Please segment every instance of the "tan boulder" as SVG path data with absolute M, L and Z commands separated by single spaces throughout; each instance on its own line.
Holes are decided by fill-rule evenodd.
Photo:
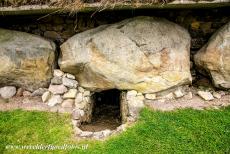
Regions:
M 86 88 L 92 91 L 99 91 L 108 89 L 135 90 L 144 93 L 151 93 L 169 89 L 170 88 L 185 84 L 191 83 L 190 64 L 189 58 L 190 42 L 190 34 L 184 29 L 176 24 L 161 18 L 149 17 L 137 17 L 135 18 L 128 19 L 115 24 L 101 26 L 97 28 L 77 34 L 65 42 L 61 47 L 61 56 L 59 60 L 59 65 L 62 71 L 74 74 L 82 87 Z
M 207 44 L 198 51 L 194 57 L 194 61 L 200 72 L 211 77 L 215 87 L 227 89 L 230 88 L 230 22 L 224 26 L 217 31 L 210 39 Z
M 53 69 L 55 54 L 55 44 L 38 36 L 22 32 L 14 31 L 10 30 L 0 29 L 0 86 L 11 85 L 24 88 L 25 89 L 31 91 L 35 90 L 41 87 L 47 87 L 52 77 L 52 73 Z

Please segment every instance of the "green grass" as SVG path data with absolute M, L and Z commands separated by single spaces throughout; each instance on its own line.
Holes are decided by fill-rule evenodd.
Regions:
M 72 134 L 72 130 L 69 117 L 68 115 L 60 115 L 51 113 L 18 111 L 8 112 L 0 112 L 0 153 L 53 153 L 53 151 L 15 150 L 5 150 L 5 146 L 8 144 L 24 144 L 44 144 L 42 145 L 50 144 L 54 145 L 73 144 L 77 145 L 82 144 L 87 144 L 89 145 L 87 150 L 64 151 L 55 151 L 55 153 L 96 153 L 121 154 L 138 153 L 142 154 L 153 153 L 230 153 L 230 108 L 227 108 L 219 110 L 210 110 L 198 111 L 189 109 L 185 110 L 179 110 L 172 112 L 154 112 L 148 109 L 144 109 L 141 114 L 141 117 L 137 124 L 122 134 L 102 142 L 88 141 L 74 141 Z
M 4 151 L 6 145 L 35 145 L 39 143 L 46 144 L 51 144 L 68 143 L 73 140 L 72 134 L 72 130 L 70 118 L 68 115 L 59 115 L 54 113 L 36 112 L 28 112 L 17 110 L 10 112 L 0 112 L 0 153 L 7 152 L 7 151 Z M 8 153 L 13 153 L 9 150 Z M 19 150 L 18 152 L 24 152 Z

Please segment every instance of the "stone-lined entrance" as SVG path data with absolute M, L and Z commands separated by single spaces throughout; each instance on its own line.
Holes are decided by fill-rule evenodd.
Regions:
M 75 131 L 76 136 L 80 137 L 81 138 L 86 138 L 103 139 L 113 134 L 116 134 L 122 131 L 127 127 L 129 122 L 134 122 L 128 120 L 128 117 L 131 117 L 131 119 L 135 119 L 137 117 L 130 114 L 129 113 L 129 106 L 127 102 L 127 93 L 126 91 L 122 91 L 115 89 L 109 89 L 111 90 L 107 90 L 99 92 L 95 92 L 91 91 L 90 94 L 90 99 L 88 99 L 88 105 L 84 107 L 84 111 L 76 108 L 73 112 L 73 124 Z
M 116 89 L 111 89 L 113 90 L 108 90 L 94 93 L 91 97 L 91 100 L 93 104 L 93 109 L 91 122 L 89 123 L 83 123 L 80 128 L 85 131 L 93 131 L 91 132 L 99 131 L 107 129 L 113 130 L 117 128 L 121 123 L 120 101 L 120 91 Z

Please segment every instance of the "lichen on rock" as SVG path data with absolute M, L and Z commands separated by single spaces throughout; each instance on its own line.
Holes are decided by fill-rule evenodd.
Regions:
M 55 61 L 55 46 L 53 42 L 44 39 L 38 36 L 22 32 L 15 31 L 3 29 L 0 29 L 0 86 L 4 86 L 11 85 L 21 87 L 30 91 L 33 91 L 39 88 L 48 86 L 51 78 L 52 78 L 52 74 Z
M 191 83 L 190 64 L 190 35 L 185 29 L 176 24 L 161 18 L 149 17 L 135 17 L 110 25 L 104 25 L 94 29 L 77 34 L 65 42 L 61 47 L 61 56 L 59 60 L 59 65 L 62 71 L 71 73 L 75 75 L 80 85 L 92 91 L 98 91 L 115 88 L 123 90 L 131 89 L 144 93 L 152 93 L 162 91 L 177 86 Z

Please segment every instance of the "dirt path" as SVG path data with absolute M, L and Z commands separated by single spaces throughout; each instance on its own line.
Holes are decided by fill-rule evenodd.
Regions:
M 192 99 L 188 99 L 182 98 L 174 100 L 170 100 L 162 101 L 163 100 L 146 101 L 146 105 L 151 108 L 155 110 L 166 111 L 171 111 L 177 109 L 179 109 L 190 108 L 199 110 L 211 108 L 218 109 L 221 107 L 229 106 L 230 104 L 230 95 L 226 95 L 219 99 L 215 99 L 211 101 L 205 101 L 201 98 L 198 96 L 193 94 L 193 98 Z
M 63 108 L 59 106 L 57 106 L 51 107 L 44 103 L 42 101 L 40 97 L 24 97 L 26 98 L 20 97 L 14 97 L 14 98 L 7 100 L 0 99 L 0 111 L 9 111 L 19 109 L 30 111 L 41 111 L 50 112 L 67 113 L 72 113 L 72 108 Z

